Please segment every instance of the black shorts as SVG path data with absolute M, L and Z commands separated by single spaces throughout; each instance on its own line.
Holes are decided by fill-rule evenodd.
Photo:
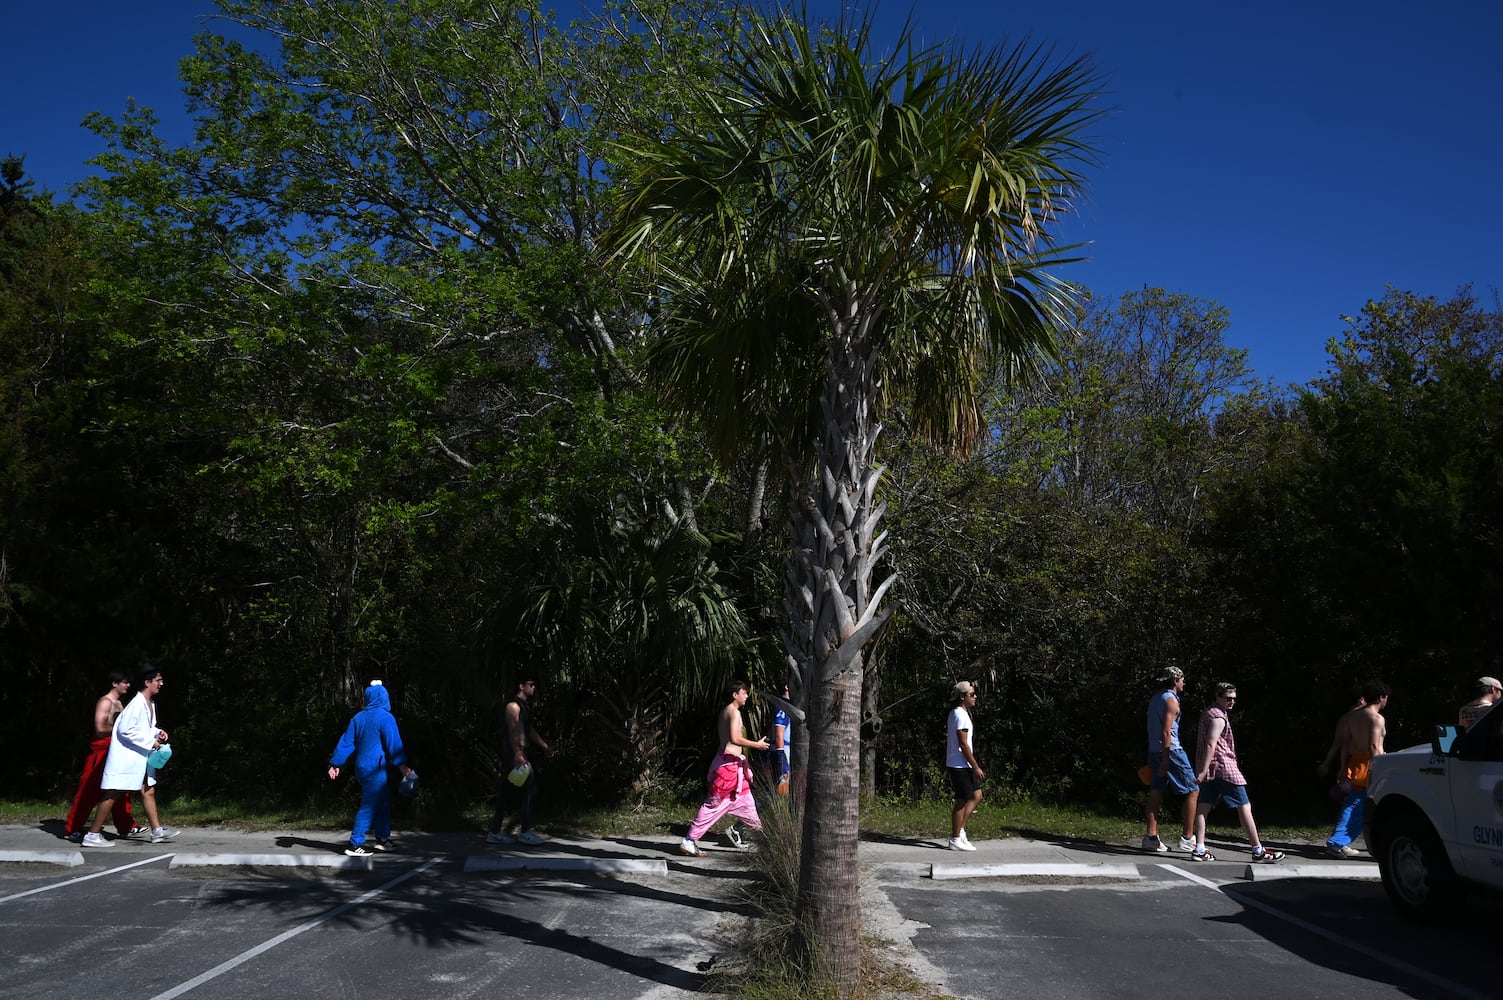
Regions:
M 947 767 L 947 771 L 956 801 L 964 801 L 972 799 L 981 786 L 981 780 L 976 774 L 975 770 L 970 767 L 959 768 Z

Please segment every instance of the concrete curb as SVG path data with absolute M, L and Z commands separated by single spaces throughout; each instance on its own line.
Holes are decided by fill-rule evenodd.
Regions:
M 1266 881 L 1288 878 L 1331 878 L 1375 881 L 1381 878 L 1377 863 L 1338 862 L 1327 864 L 1272 864 L 1248 865 L 1243 878 L 1250 881 Z
M 965 878 L 998 877 L 1056 876 L 1080 878 L 1142 879 L 1136 864 L 1089 863 L 1003 863 L 999 864 L 930 864 L 930 879 L 945 880 Z
M 37 863 L 71 867 L 84 865 L 84 860 L 81 850 L 28 850 L 26 851 L 0 851 L 0 863 Z
M 368 871 L 373 869 L 374 857 L 359 858 L 325 854 L 215 854 L 205 853 L 191 854 L 179 853 L 174 855 L 168 867 L 173 868 L 203 866 L 289 866 L 360 870 Z
M 621 872 L 667 875 L 668 871 L 667 861 L 663 860 L 622 858 L 499 857 L 473 856 L 466 858 L 463 868 L 464 872 L 562 871 Z

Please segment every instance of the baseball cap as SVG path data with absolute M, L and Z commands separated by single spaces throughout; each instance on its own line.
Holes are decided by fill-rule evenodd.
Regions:
M 956 683 L 952 690 L 952 697 L 960 697 L 972 694 L 976 690 L 973 684 L 969 681 L 961 680 Z
M 1496 688 L 1503 688 L 1503 684 L 1496 678 L 1489 676 L 1483 676 L 1477 679 L 1477 684 L 1479 691 L 1484 691 Z

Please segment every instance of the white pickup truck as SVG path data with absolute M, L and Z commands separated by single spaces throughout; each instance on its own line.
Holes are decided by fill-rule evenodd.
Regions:
M 1432 743 L 1378 756 L 1371 762 L 1364 834 L 1370 852 L 1377 858 L 1385 891 L 1396 909 L 1408 918 L 1436 922 L 1454 914 L 1468 888 L 1478 886 L 1503 890 L 1503 708 L 1495 708 L 1477 720 L 1468 731 L 1455 726 L 1437 726 Z

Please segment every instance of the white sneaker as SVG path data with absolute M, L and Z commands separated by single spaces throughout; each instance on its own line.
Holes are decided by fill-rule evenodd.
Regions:
M 729 843 L 734 847 L 738 849 L 742 848 L 746 846 L 746 842 L 741 829 L 739 821 L 732 824 L 727 830 L 725 836 Z
M 155 844 L 164 842 L 178 836 L 181 831 L 164 826 L 151 830 L 150 843 Z
M 966 844 L 970 844 L 969 838 L 966 830 L 962 829 L 958 838 Z
M 961 838 L 951 838 L 948 843 L 949 849 L 959 851 L 966 851 L 973 852 L 977 849 L 967 841 Z
M 536 845 L 544 843 L 545 838 L 531 830 L 526 830 L 519 833 L 516 837 L 517 842 L 528 845 Z
M 1195 853 L 1197 846 L 1194 837 L 1186 837 L 1180 836 L 1178 846 L 1179 851 L 1187 853 Z
M 106 839 L 102 834 L 90 832 L 86 832 L 81 839 L 81 845 L 85 847 L 102 847 L 106 848 L 113 847 L 114 843 Z
M 486 843 L 492 845 L 507 845 L 515 843 L 517 838 L 503 830 L 493 833 L 487 833 L 485 840 Z
M 705 853 L 695 842 L 686 838 L 682 840 L 679 849 L 679 853 L 686 856 L 695 857 L 703 856 Z

